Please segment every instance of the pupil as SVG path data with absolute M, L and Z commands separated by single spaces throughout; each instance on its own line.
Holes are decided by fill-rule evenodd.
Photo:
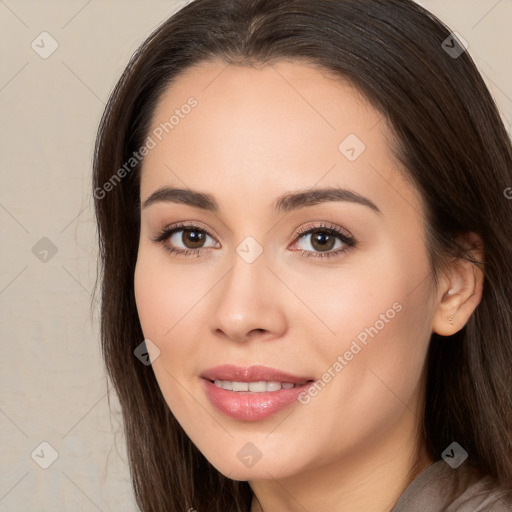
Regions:
M 324 232 L 319 231 L 313 234 L 312 241 L 312 245 L 315 249 L 324 251 L 332 249 L 334 246 L 335 238 L 329 234 Z M 315 245 L 318 244 L 318 247 Z
M 194 248 L 201 247 L 204 240 L 204 234 L 198 231 L 190 230 L 183 230 L 182 241 L 184 245 L 190 248 Z

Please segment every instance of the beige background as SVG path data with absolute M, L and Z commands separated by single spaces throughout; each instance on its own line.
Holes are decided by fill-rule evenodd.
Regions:
M 185 3 L 170 0 L 132 1 L 95 0 L 49 1 L 0 0 L 0 131 L 1 178 L 0 201 L 0 224 L 2 229 L 0 287 L 2 357 L 0 364 L 0 434 L 1 438 L 0 511 L 135 511 L 115 398 L 111 396 L 114 415 L 109 414 L 105 377 L 99 352 L 97 312 L 91 315 L 89 309 L 96 268 L 96 239 L 91 197 L 91 158 L 96 128 L 108 95 L 134 50 L 159 23 Z M 512 121 L 511 0 L 422 0 L 423 4 L 464 37 L 501 109 L 509 132 Z M 40 53 L 51 49 L 52 41 L 45 35 L 44 48 L 38 35 L 47 31 L 59 46 L 46 60 L 30 47 L 34 39 Z M 47 470 L 39 466 L 51 463 L 55 455 L 45 441 L 59 454 Z

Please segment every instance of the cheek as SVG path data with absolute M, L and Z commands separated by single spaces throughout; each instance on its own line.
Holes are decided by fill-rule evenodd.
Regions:
M 386 430 L 399 418 L 408 402 L 414 402 L 420 384 L 431 332 L 432 318 L 432 306 L 429 298 L 432 290 L 427 258 L 420 253 L 415 260 L 405 258 L 401 251 L 389 250 L 379 253 L 379 264 L 369 265 L 356 275 L 348 272 L 337 281 L 331 281 L 331 288 L 343 291 L 330 293 L 330 297 L 335 303 L 325 320 L 336 332 L 336 338 L 325 337 L 321 348 L 311 343 L 311 360 L 323 361 L 321 380 L 326 384 L 320 383 L 318 397 L 311 397 L 307 407 L 311 408 L 310 417 L 329 414 L 332 419 L 323 423 L 321 437 L 328 439 L 337 439 L 338 449 L 343 449 L 345 441 L 338 436 L 341 429 L 344 433 L 344 439 L 360 440 Z M 416 406 L 411 403 L 411 410 Z
M 185 268 L 175 265 L 168 259 L 173 257 L 165 253 L 163 249 L 155 250 L 143 247 L 139 252 L 134 278 L 135 298 L 140 321 L 145 336 L 161 343 L 172 337 L 174 332 L 187 322 L 189 313 L 205 294 L 210 287 L 207 275 L 203 271 L 199 279 L 192 266 Z
M 155 342 L 161 338 L 161 333 L 163 326 L 164 312 L 167 308 L 167 304 L 162 304 L 162 288 L 158 280 L 159 273 L 158 268 L 151 264 L 150 259 L 146 257 L 144 252 L 139 252 L 134 277 L 134 285 L 135 299 L 139 318 L 145 338 L 148 338 Z
M 186 347 L 187 343 L 176 343 L 176 337 L 179 333 L 181 324 L 186 320 L 186 312 L 190 291 L 185 285 L 185 279 L 182 272 L 175 275 L 169 271 L 170 267 L 161 264 L 154 256 L 154 252 L 141 250 L 140 249 L 134 276 L 134 287 L 136 304 L 140 323 L 145 339 L 149 339 L 160 349 L 159 357 L 153 362 L 152 366 L 159 385 L 167 398 L 165 390 L 171 382 L 166 385 L 162 384 L 170 379 L 170 375 L 166 375 L 166 370 L 172 375 L 174 371 L 172 364 L 181 362 L 185 356 L 180 354 L 182 348 Z
M 168 259 L 173 257 L 160 248 L 156 250 L 142 245 L 139 251 L 134 278 L 134 290 L 138 314 L 144 336 L 156 344 L 160 351 L 159 357 L 154 361 L 153 370 L 166 399 L 171 407 L 170 400 L 181 394 L 180 386 L 173 377 L 181 381 L 197 378 L 198 359 L 203 343 L 208 341 L 205 325 L 208 314 L 204 309 L 207 302 L 207 295 L 218 278 L 219 273 L 217 268 L 203 268 L 199 273 L 195 262 L 189 265 L 178 265 Z
M 379 346 L 388 350 L 401 343 L 405 333 L 409 333 L 410 337 L 417 338 L 418 332 L 425 334 L 425 327 L 429 322 L 431 312 L 428 297 L 430 292 L 429 265 L 426 251 L 411 254 L 410 247 L 399 243 L 387 244 L 379 242 L 376 246 L 347 260 L 346 265 L 332 271 L 313 269 L 298 276 L 292 270 L 286 270 L 289 281 L 296 283 L 296 288 L 302 290 L 302 297 L 307 304 L 317 315 L 324 325 L 317 323 L 325 340 L 330 342 L 323 347 L 339 350 L 348 349 L 352 340 L 357 339 L 363 343 L 372 339 L 387 339 L 386 344 L 380 342 Z

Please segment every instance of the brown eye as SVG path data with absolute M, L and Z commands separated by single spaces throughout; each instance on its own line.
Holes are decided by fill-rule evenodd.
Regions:
M 321 252 L 319 253 L 340 249 L 342 249 L 344 245 L 349 245 L 349 240 L 342 233 L 336 234 L 333 233 L 329 230 L 316 228 L 302 234 L 299 238 L 298 247 L 303 250 L 314 252 Z
M 358 245 L 355 238 L 334 225 L 326 225 L 322 224 L 314 226 L 310 224 L 299 231 L 294 245 L 294 249 L 299 249 L 304 257 L 311 258 L 322 258 L 339 256 Z
M 184 246 L 189 249 L 201 248 L 203 245 L 207 235 L 203 232 L 195 229 L 184 229 L 186 230 L 181 230 L 182 232 L 181 240 Z
M 335 245 L 336 241 L 336 237 L 324 231 L 316 231 L 311 233 L 311 245 L 315 250 L 320 251 L 327 251 L 333 249 Z
M 177 226 L 164 228 L 157 236 L 153 238 L 154 242 L 163 245 L 165 249 L 172 253 L 181 254 L 189 253 L 199 255 L 203 249 L 210 248 L 218 246 L 218 242 L 204 229 L 193 225 L 181 225 Z

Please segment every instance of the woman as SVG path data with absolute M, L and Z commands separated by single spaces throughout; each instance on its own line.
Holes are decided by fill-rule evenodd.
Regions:
M 409 0 L 194 0 L 159 27 L 137 51 L 112 94 L 99 128 L 94 165 L 94 189 L 102 268 L 102 344 L 107 368 L 122 405 L 131 471 L 137 502 L 143 511 L 424 511 L 512 511 L 512 337 L 511 204 L 506 192 L 512 183 L 512 149 L 495 105 L 462 42 L 428 12 Z

